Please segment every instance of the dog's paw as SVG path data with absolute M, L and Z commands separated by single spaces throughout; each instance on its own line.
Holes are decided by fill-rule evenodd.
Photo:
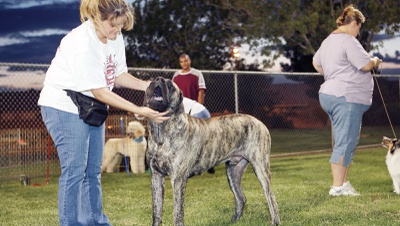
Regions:
M 213 168 L 211 168 L 206 171 L 210 174 L 214 174 L 215 173 L 215 169 Z

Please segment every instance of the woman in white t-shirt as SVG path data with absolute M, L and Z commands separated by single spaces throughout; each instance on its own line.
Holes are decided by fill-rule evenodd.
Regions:
M 100 101 L 117 108 L 142 115 L 157 123 L 169 119 L 164 115 L 168 112 L 158 112 L 146 107 L 139 107 L 112 92 L 114 83 L 128 88 L 145 91 L 150 82 L 140 80 L 127 73 L 124 39 L 121 34 L 121 29 L 129 30 L 133 28 L 134 19 L 132 7 L 123 0 L 81 0 L 80 9 L 81 25 L 74 29 L 62 39 L 55 56 L 47 72 L 38 103 L 41 108 L 43 120 L 56 146 L 60 160 L 61 174 L 59 181 L 58 204 L 60 225 L 110 225 L 109 220 L 102 210 L 101 177 L 101 167 L 105 137 L 104 123 L 99 127 L 87 125 L 78 117 L 78 109 L 64 90 L 73 90 L 95 98 Z
M 333 179 L 333 183 L 329 192 L 330 196 L 355 196 L 359 195 L 347 179 L 347 176 L 354 154 L 357 145 L 361 127 L 363 113 L 368 110 L 372 102 L 372 95 L 374 83 L 370 71 L 375 67 L 379 66 L 380 61 L 377 57 L 371 58 L 356 38 L 365 19 L 361 12 L 350 5 L 344 9 L 344 10 L 336 21 L 338 28 L 329 35 L 323 42 L 313 57 L 313 64 L 315 68 L 320 74 L 324 75 L 325 82 L 321 85 L 319 92 L 319 98 L 321 106 L 330 118 L 333 129 L 334 145 L 333 151 L 330 160 Z

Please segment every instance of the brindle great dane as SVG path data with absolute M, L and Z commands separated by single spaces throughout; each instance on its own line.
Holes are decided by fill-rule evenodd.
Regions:
M 263 189 L 268 204 L 273 225 L 278 225 L 280 222 L 278 206 L 271 188 L 270 171 L 270 158 L 271 140 L 269 132 L 265 125 L 254 117 L 243 114 L 226 115 L 209 119 L 199 119 L 185 114 L 182 102 L 182 94 L 178 87 L 170 80 L 159 77 L 152 81 L 145 93 L 144 105 L 161 112 L 168 111 L 170 118 L 159 125 L 148 120 L 149 131 L 148 148 L 146 158 L 151 169 L 151 182 L 153 205 L 153 225 L 157 226 L 161 224 L 165 184 L 165 176 L 170 176 L 174 198 L 174 225 L 179 226 L 184 225 L 184 194 L 188 178 L 204 171 L 221 163 L 225 163 L 229 184 L 235 199 L 235 212 L 231 221 L 236 221 L 241 217 L 246 200 L 241 184 L 242 176 L 246 169 L 248 164 L 251 163 L 254 171 Z

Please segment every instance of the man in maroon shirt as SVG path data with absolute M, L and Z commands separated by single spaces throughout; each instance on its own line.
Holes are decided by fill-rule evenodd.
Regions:
M 182 70 L 175 72 L 175 73 L 172 79 L 177 85 L 181 89 L 183 96 L 196 101 L 201 104 L 204 104 L 205 91 L 206 89 L 204 77 L 200 71 L 191 67 L 191 62 L 190 57 L 186 54 L 182 54 L 179 58 L 179 62 Z

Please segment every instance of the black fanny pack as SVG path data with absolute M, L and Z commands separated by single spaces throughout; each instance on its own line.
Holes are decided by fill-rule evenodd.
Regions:
M 99 101 L 94 98 L 85 95 L 79 92 L 74 91 L 70 90 L 64 90 L 78 108 L 79 116 L 84 122 L 90 125 L 100 127 L 98 126 L 102 125 L 107 118 L 108 114 L 108 107 L 106 104 Z

